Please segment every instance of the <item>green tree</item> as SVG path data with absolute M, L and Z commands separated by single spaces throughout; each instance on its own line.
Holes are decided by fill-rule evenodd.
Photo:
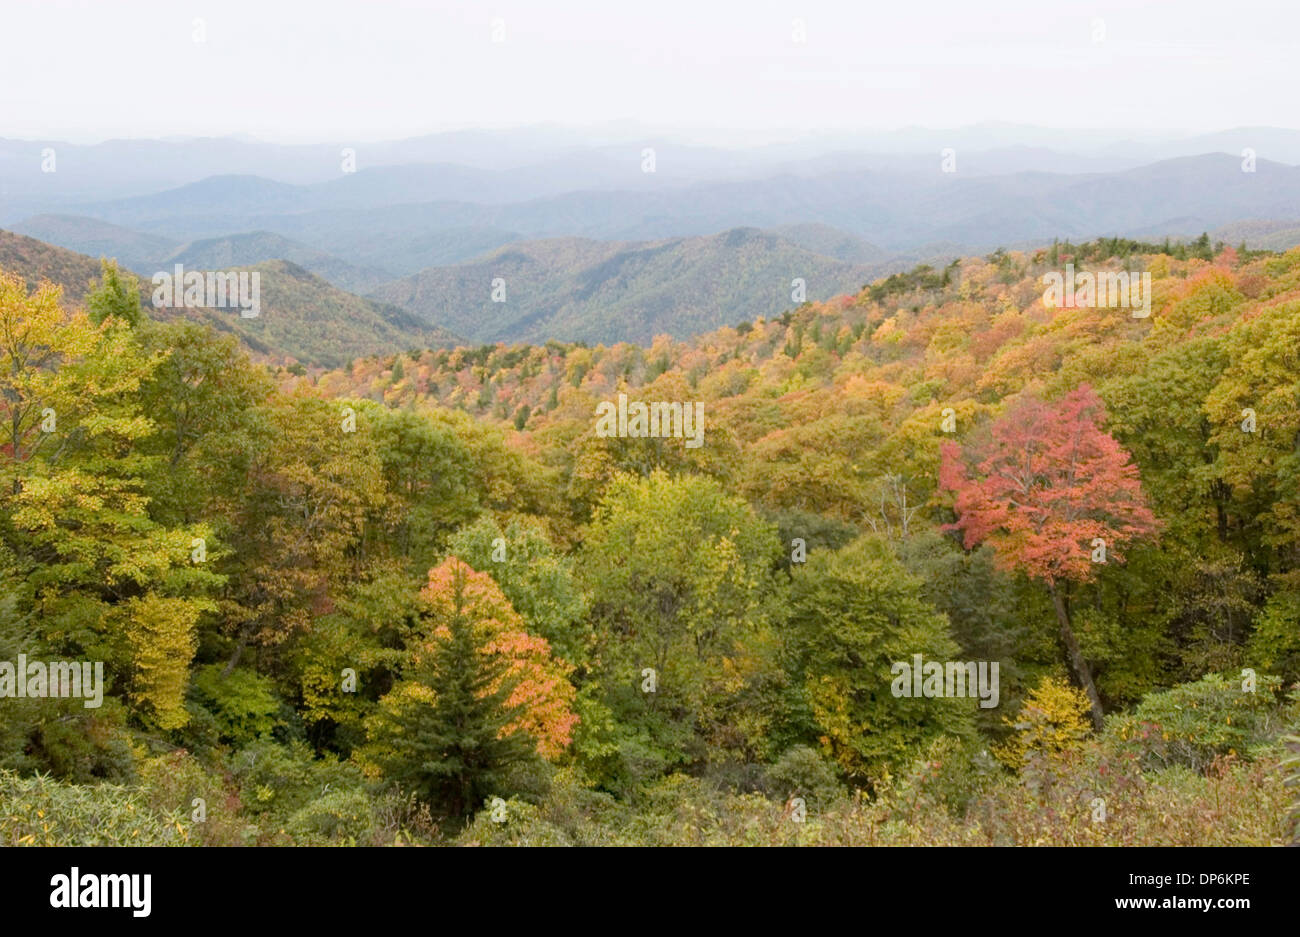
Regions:
M 665 766 L 705 757 L 707 744 L 742 747 L 761 740 L 767 715 L 746 704 L 772 671 L 769 653 L 775 643 L 764 605 L 778 551 L 774 527 L 758 518 L 744 501 L 727 495 L 718 481 L 699 476 L 671 477 L 658 470 L 647 477 L 616 476 L 597 509 L 580 553 L 579 568 L 589 590 L 600 643 L 596 651 L 609 707 L 639 741 L 634 745 L 642 755 Z M 654 692 L 646 691 L 647 670 L 653 670 Z
M 456 533 L 449 541 L 449 552 L 492 577 L 515 609 L 525 620 L 529 631 L 546 638 L 558 656 L 579 667 L 587 664 L 594 638 L 586 613 L 587 603 L 577 581 L 573 560 L 556 551 L 538 521 L 511 519 L 504 530 L 490 515 L 486 514 Z
M 394 547 L 399 554 L 410 559 L 413 569 L 426 570 L 432 565 L 451 531 L 478 513 L 479 497 L 474 477 L 474 466 L 468 450 L 451 428 L 430 418 L 427 414 L 405 410 L 395 411 L 380 407 L 369 407 L 363 411 L 380 460 L 387 490 L 397 503 L 391 516 Z
M 117 317 L 134 329 L 146 319 L 141 307 L 141 295 L 137 278 L 129 274 L 123 275 L 119 270 L 116 261 L 102 259 L 101 264 L 102 275 L 100 284 L 87 293 L 85 303 L 88 315 L 94 324 L 99 325 L 110 317 Z
M 785 626 L 787 666 L 791 675 L 788 718 L 832 757 L 846 776 L 859 783 L 869 783 L 901 765 L 939 736 L 972 737 L 975 702 L 968 698 L 901 697 L 893 695 L 894 663 L 912 664 L 917 653 L 927 662 L 956 661 L 961 650 L 950 636 L 947 619 L 922 598 L 922 581 L 908 574 L 884 540 L 871 536 L 859 539 L 838 551 L 815 551 L 794 574 Z
M 538 757 L 536 740 L 519 725 L 524 703 L 511 699 L 520 679 L 512 673 L 507 657 L 485 652 L 494 637 L 490 620 L 475 614 L 465 564 L 454 564 L 448 615 L 440 616 L 439 626 L 413 671 L 381 700 L 379 710 L 369 721 L 370 750 L 368 755 L 389 779 L 452 817 L 463 817 L 478 808 L 489 795 L 508 796 L 511 770 Z
M 143 447 L 158 459 L 148 485 L 151 515 L 163 521 L 189 523 L 201 517 L 219 518 L 222 513 L 213 506 L 222 498 L 237 498 L 246 481 L 261 411 L 257 408 L 271 395 L 272 383 L 264 367 L 254 365 L 233 336 L 219 334 L 210 327 L 186 322 L 152 323 L 138 330 L 143 349 L 163 359 L 142 384 L 140 394 L 141 408 L 154 420 L 155 430 Z

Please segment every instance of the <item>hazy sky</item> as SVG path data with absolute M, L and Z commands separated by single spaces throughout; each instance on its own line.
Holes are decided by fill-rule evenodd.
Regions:
M 497 2 L 426 0 L 251 0 L 3 0 L 4 45 L 0 60 L 0 136 L 88 142 L 108 137 L 247 134 L 287 142 L 385 139 L 455 128 L 633 120 L 652 127 L 821 130 L 907 126 L 951 127 L 992 120 L 1062 127 L 1162 128 L 1198 131 L 1245 125 L 1300 126 L 1300 0 L 1131 0 L 1122 3 L 1061 0 L 779 0 L 501 0 Z

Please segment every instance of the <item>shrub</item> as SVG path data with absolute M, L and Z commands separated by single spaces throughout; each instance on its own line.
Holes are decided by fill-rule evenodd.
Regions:
M 1292 790 L 1292 798 L 1287 819 L 1290 825 L 1292 843 L 1300 844 L 1300 736 L 1290 735 L 1283 739 L 1288 757 L 1280 763 L 1286 773 L 1285 782 L 1286 787 Z
M 365 845 L 376 828 L 370 801 L 365 792 L 359 789 L 345 789 L 328 793 L 297 810 L 288 820 L 285 829 L 298 845 Z
M 285 820 L 331 789 L 339 791 L 362 786 L 361 772 L 355 765 L 329 759 L 315 760 L 309 746 L 297 740 L 285 746 L 264 739 L 251 745 L 232 758 L 232 770 L 239 785 L 240 797 L 248 812 L 254 814 L 269 814 L 278 819 Z
M 909 814 L 938 807 L 958 818 L 963 816 L 972 802 L 1003 774 L 997 761 L 983 746 L 945 735 L 932 742 L 921 758 L 913 763 L 908 773 L 893 790 L 892 801 L 899 806 L 904 806 Z
M 995 750 L 999 759 L 1011 767 L 1022 768 L 1033 755 L 1057 756 L 1075 747 L 1088 737 L 1089 729 L 1089 703 L 1084 693 L 1063 680 L 1053 677 L 1045 677 L 1027 697 L 1017 717 L 1006 717 L 1005 722 L 1016 730 L 1016 734 L 1004 745 Z
M 86 846 L 161 845 L 185 845 L 189 840 L 189 830 L 178 811 L 156 811 L 151 809 L 142 790 L 112 784 L 78 785 L 63 783 L 43 774 L 23 779 L 13 772 L 0 770 L 0 845 Z
M 1277 701 L 1280 679 L 1267 675 L 1257 675 L 1255 692 L 1243 691 L 1241 679 L 1210 673 L 1198 681 L 1148 695 L 1132 712 L 1108 719 L 1105 735 L 1107 743 L 1117 749 L 1136 752 L 1144 767 L 1157 768 L 1179 765 L 1202 772 L 1217 758 L 1223 756 L 1246 756 L 1250 748 L 1280 730 L 1284 711 Z
M 230 846 L 255 844 L 258 837 L 258 828 L 244 817 L 237 791 L 227 786 L 225 778 L 211 772 L 197 759 L 183 749 L 143 759 L 140 765 L 139 775 L 150 806 L 159 813 L 175 812 L 181 816 L 194 844 Z M 202 799 L 202 820 L 196 819 L 197 799 Z
M 460 841 L 468 845 L 557 846 L 575 845 L 563 830 L 543 818 L 538 807 L 513 797 L 498 810 L 494 809 L 490 800 L 475 816 L 473 821 L 462 835 Z M 502 819 L 493 819 L 494 813 Z
M 823 810 L 844 797 L 844 789 L 840 783 L 833 765 L 825 756 L 809 746 L 797 745 L 789 749 L 772 765 L 768 767 L 766 773 L 770 789 L 785 801 L 794 796 L 803 797 L 809 810 Z

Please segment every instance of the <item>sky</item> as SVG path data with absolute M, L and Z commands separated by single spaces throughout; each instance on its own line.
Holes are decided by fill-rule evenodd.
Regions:
M 1300 127 L 1300 0 L 1129 0 L 1123 3 L 1064 0 L 779 0 L 346 0 L 97 0 L 3 0 L 4 48 L 0 60 L 0 137 L 95 142 L 106 138 L 246 135 L 277 142 L 371 141 L 463 128 L 495 128 L 548 123 L 579 127 L 621 120 L 692 135 L 704 143 L 754 142 L 808 132 L 958 126 L 997 121 L 1048 126 L 1196 132 L 1240 126 Z

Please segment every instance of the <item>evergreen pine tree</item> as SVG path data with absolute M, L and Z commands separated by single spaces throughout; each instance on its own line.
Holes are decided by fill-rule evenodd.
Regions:
M 379 760 L 387 776 L 449 816 L 461 817 L 473 812 L 489 795 L 507 795 L 508 772 L 513 766 L 536 758 L 536 741 L 523 730 L 504 731 L 516 720 L 520 708 L 508 702 L 516 682 L 505 677 L 510 663 L 499 655 L 482 653 L 488 633 L 467 612 L 463 571 L 454 580 L 454 614 L 445 622 L 446 632 L 432 640 L 432 652 L 408 683 L 415 684 L 396 708 L 388 710 L 381 735 L 389 744 L 389 752 Z

